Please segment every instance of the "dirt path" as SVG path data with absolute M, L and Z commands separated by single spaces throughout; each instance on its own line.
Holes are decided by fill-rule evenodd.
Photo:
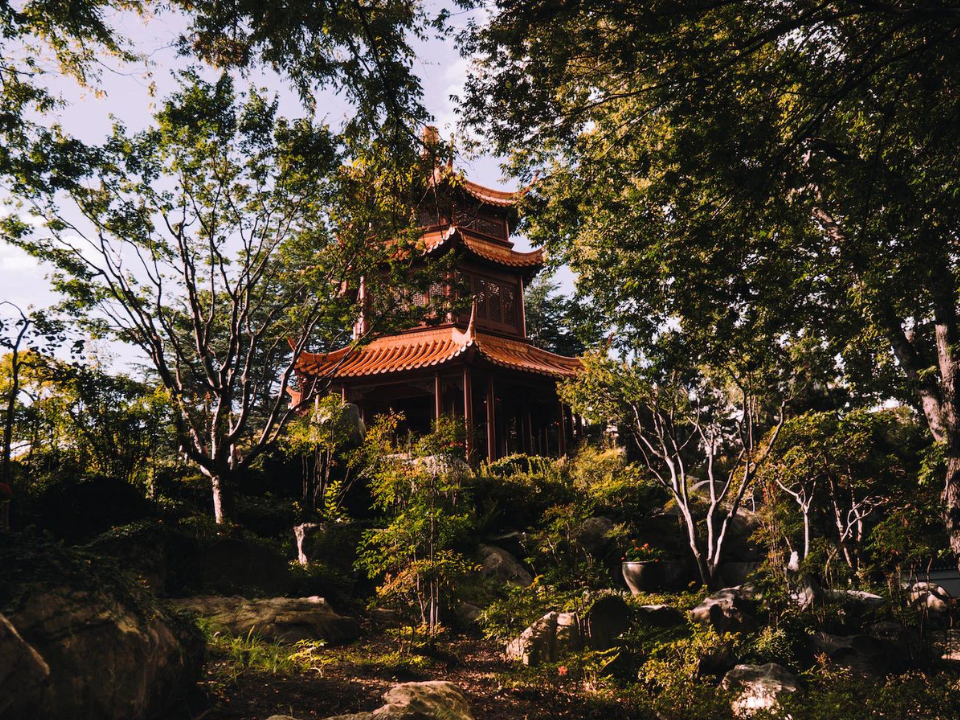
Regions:
M 318 656 L 320 668 L 290 675 L 246 671 L 233 682 L 224 682 L 214 662 L 208 667 L 202 720 L 264 720 L 274 714 L 290 715 L 300 720 L 320 719 L 341 714 L 372 710 L 382 705 L 381 696 L 392 685 L 402 682 L 429 680 L 446 680 L 457 684 L 466 694 L 476 720 L 626 720 L 637 716 L 623 702 L 579 691 L 579 684 L 554 682 L 548 678 L 527 673 L 522 681 L 516 682 L 518 670 L 503 660 L 499 643 L 475 638 L 459 639 L 444 646 L 443 651 L 428 661 L 409 667 L 395 653 L 396 643 L 381 635 L 372 635 L 347 648 L 322 649 Z

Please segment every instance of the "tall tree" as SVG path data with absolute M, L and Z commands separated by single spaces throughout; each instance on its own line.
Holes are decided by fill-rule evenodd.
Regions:
M 579 328 L 577 324 L 579 319 L 578 304 L 571 298 L 559 292 L 560 284 L 547 275 L 537 276 L 524 290 L 524 305 L 527 334 L 533 343 L 539 347 L 561 355 L 574 356 L 582 354 L 586 348 L 585 342 L 581 339 L 581 335 L 586 334 L 590 342 L 596 342 L 599 338 L 599 332 L 589 330 L 598 326 L 592 324 L 587 328 Z
M 274 442 L 289 418 L 324 388 L 324 380 L 300 390 L 300 402 L 290 405 L 288 393 L 299 356 L 309 346 L 323 348 L 346 341 L 357 311 L 352 292 L 362 274 L 380 273 L 388 286 L 409 283 L 405 243 L 412 239 L 410 199 L 397 195 L 398 181 L 392 158 L 380 148 L 342 143 L 328 128 L 303 119 L 291 123 L 277 116 L 277 104 L 254 92 L 238 97 L 227 75 L 212 84 L 186 72 L 181 91 L 164 103 L 151 130 L 131 135 L 119 124 L 105 145 L 82 149 L 66 137 L 49 149 L 55 165 L 68 167 L 62 193 L 36 189 L 23 201 L 34 222 L 12 215 L 1 222 L 5 238 L 59 268 L 56 286 L 88 324 L 135 345 L 149 358 L 173 404 L 183 453 L 211 480 L 217 522 L 228 517 L 231 479 Z M 397 302 L 380 309 L 385 314 L 403 307 Z M 415 176 L 419 167 L 412 161 L 406 172 Z
M 9 484 L 11 479 L 11 466 L 14 432 L 16 427 L 18 411 L 22 408 L 20 396 L 22 391 L 24 370 L 32 364 L 41 352 L 50 352 L 60 346 L 66 339 L 63 323 L 41 311 L 23 309 L 9 301 L 1 301 L 0 306 L 0 348 L 7 352 L 1 359 L 5 376 L 0 384 L 2 392 L 2 445 L 0 449 L 0 482 Z
M 498 3 L 490 24 L 472 31 L 465 46 L 481 59 L 469 85 L 465 105 L 472 123 L 515 154 L 519 174 L 541 169 L 545 179 L 531 195 L 533 239 L 545 239 L 582 274 L 581 291 L 622 328 L 621 339 L 649 346 L 665 326 L 678 327 L 698 353 L 727 352 L 730 347 L 774 348 L 791 338 L 813 338 L 849 380 L 870 392 L 907 399 L 921 411 L 947 459 L 941 506 L 953 549 L 960 556 L 960 316 L 957 143 L 960 139 L 960 11 L 950 2 L 732 2 L 664 0 L 635 3 L 514 0 Z

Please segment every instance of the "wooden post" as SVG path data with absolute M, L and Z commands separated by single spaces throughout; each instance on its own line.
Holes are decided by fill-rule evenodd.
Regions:
M 464 409 L 465 431 L 465 450 L 468 463 L 472 458 L 474 449 L 473 446 L 473 427 L 474 423 L 473 418 L 472 391 L 471 379 L 469 367 L 464 367 L 463 373 Z
M 434 416 L 435 420 L 439 420 L 443 412 L 442 385 L 439 372 L 436 372 L 434 378 L 434 393 L 435 397 L 434 412 Z
M 497 458 L 496 437 L 496 421 L 494 380 L 492 375 L 488 375 L 486 396 L 487 404 L 486 412 L 487 420 L 487 458 L 488 462 L 494 462 Z
M 561 457 L 566 455 L 566 431 L 565 410 L 562 402 L 559 402 L 558 444 L 558 452 Z
M 522 419 L 523 452 L 529 455 L 534 454 L 534 446 L 531 415 L 529 405 L 525 405 L 523 410 Z

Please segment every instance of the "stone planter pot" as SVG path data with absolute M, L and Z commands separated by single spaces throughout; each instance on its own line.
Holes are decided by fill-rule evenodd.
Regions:
M 665 578 L 663 563 L 657 559 L 647 561 L 622 561 L 622 573 L 625 581 L 634 596 L 646 592 L 655 592 L 663 589 Z

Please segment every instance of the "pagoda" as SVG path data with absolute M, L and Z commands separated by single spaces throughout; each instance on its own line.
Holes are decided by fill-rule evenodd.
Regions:
M 447 270 L 417 302 L 430 303 L 430 296 L 469 292 L 473 299 L 462 313 L 449 313 L 436 322 L 377 338 L 364 346 L 352 345 L 325 354 L 303 353 L 296 365 L 302 388 L 315 379 L 331 380 L 331 389 L 358 406 L 365 423 L 382 413 L 402 411 L 407 429 L 427 433 L 433 419 L 444 415 L 464 418 L 468 459 L 491 461 L 515 453 L 550 456 L 564 455 L 581 430 L 580 423 L 558 399 L 557 381 L 574 377 L 581 368 L 580 361 L 535 347 L 527 337 L 523 290 L 544 264 L 543 251 L 518 252 L 510 238 L 520 193 L 493 190 L 457 176 L 449 165 L 435 168 L 429 190 L 419 212 L 422 251 L 427 258 L 453 253 L 453 272 Z M 359 300 L 367 306 L 377 289 L 369 277 L 359 289 Z M 354 330 L 354 340 L 367 336 L 368 328 L 362 316 Z

